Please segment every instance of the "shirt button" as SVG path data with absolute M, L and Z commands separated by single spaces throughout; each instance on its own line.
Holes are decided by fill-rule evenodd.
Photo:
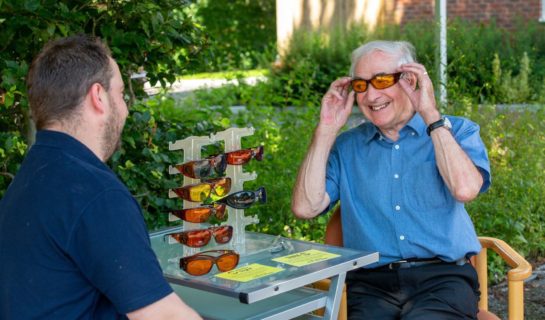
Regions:
M 398 205 L 396 205 L 395 208 L 396 211 L 398 211 L 402 208 Z
M 397 179 L 399 178 L 399 175 L 398 174 L 394 174 L 394 178 Z
M 411 135 L 414 136 L 415 134 L 415 132 L 411 132 Z
M 399 238 L 400 240 L 404 240 L 405 238 L 404 234 L 403 236 L 402 234 Z
M 396 150 L 400 148 L 400 146 L 399 145 L 395 145 L 394 147 Z

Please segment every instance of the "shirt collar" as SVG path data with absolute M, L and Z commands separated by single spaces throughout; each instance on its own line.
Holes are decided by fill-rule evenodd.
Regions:
M 49 130 L 39 130 L 36 134 L 35 146 L 45 146 L 63 150 L 73 156 L 99 167 L 106 167 L 106 165 L 86 146 L 74 137 L 62 132 Z
M 426 126 L 421 116 L 417 113 L 415 113 L 409 122 L 401 130 L 408 128 L 412 129 L 419 136 L 425 134 Z M 365 136 L 364 141 L 367 144 L 371 142 L 372 140 L 380 138 L 382 134 L 378 128 L 374 125 L 366 127 L 368 128 Z

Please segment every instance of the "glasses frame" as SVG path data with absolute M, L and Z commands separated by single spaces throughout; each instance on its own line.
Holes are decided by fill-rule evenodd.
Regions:
M 229 225 L 222 225 L 220 226 L 212 226 L 206 229 L 196 229 L 173 233 L 171 233 L 164 235 L 164 239 L 170 236 L 179 243 L 193 248 L 199 248 L 208 245 L 213 236 L 217 244 L 224 244 L 228 243 L 232 240 L 233 236 L 233 226 Z M 194 244 L 190 244 L 190 236 L 197 237 L 193 234 L 204 232 L 208 235 L 204 239 L 196 245 Z M 225 242 L 223 239 L 218 240 L 219 234 L 216 233 L 221 230 L 226 229 L 228 234 L 228 238 Z
M 191 161 L 175 166 L 178 171 L 185 176 L 196 179 L 206 178 L 212 176 L 212 171 L 214 171 L 218 176 L 222 176 L 226 170 L 227 164 L 226 158 L 225 154 L 217 154 L 204 159 Z
M 219 204 L 204 205 L 197 207 L 190 208 L 178 210 L 173 210 L 169 212 L 179 218 L 185 221 L 193 223 L 202 223 L 208 221 L 213 214 L 217 219 L 222 220 L 226 217 L 226 205 L 221 203 L 217 203 Z M 205 213 L 200 214 L 199 219 L 192 220 L 187 217 L 193 214 L 193 211 L 203 210 Z
M 229 271 L 235 269 L 240 261 L 240 255 L 233 250 L 210 250 L 208 251 L 201 252 L 191 256 L 180 258 L 179 263 L 179 267 L 187 273 L 194 276 L 201 276 L 209 273 L 212 269 L 215 264 L 219 271 L 224 272 Z M 188 271 L 190 262 L 198 260 L 204 260 L 212 262 L 209 268 L 206 273 L 198 274 L 193 274 Z M 233 268 L 222 270 L 218 262 L 222 258 L 228 256 L 236 256 L 236 262 Z M 212 256 L 211 253 L 219 253 L 219 256 Z
M 382 90 L 393 86 L 398 83 L 403 73 L 401 72 L 396 73 L 388 73 L 390 74 L 383 73 L 377 74 L 370 79 L 357 78 L 353 78 L 350 83 L 353 91 L 357 93 L 362 93 L 367 91 L 371 84 L 375 89 Z M 384 86 L 377 85 L 380 77 L 389 77 L 393 75 L 393 83 Z M 363 82 L 367 85 L 364 90 L 357 90 L 355 84 L 359 82 Z
M 227 195 L 230 191 L 232 183 L 230 177 L 222 177 L 218 178 L 205 180 L 199 183 L 187 185 L 182 187 L 172 189 L 173 192 L 179 197 L 187 201 L 194 202 L 202 202 L 209 199 L 213 192 L 216 196 L 221 197 L 216 191 L 216 187 L 225 184 L 224 186 L 225 190 L 224 194 Z M 191 189 L 203 185 L 210 185 L 210 190 L 204 197 L 202 196 L 196 200 L 191 197 Z
M 215 201 L 214 203 L 225 204 L 235 209 L 246 209 L 248 208 L 258 201 L 262 203 L 266 203 L 267 196 L 266 195 L 266 191 L 264 187 L 260 187 L 255 191 L 247 191 L 245 190 L 233 193 L 227 196 Z M 247 193 L 250 198 L 253 198 L 252 201 L 247 204 L 239 204 L 235 203 L 232 199 L 242 195 Z
M 247 163 L 253 158 L 258 161 L 262 161 L 263 157 L 264 149 L 263 145 L 251 148 L 243 149 L 227 152 L 225 154 L 227 164 L 232 165 L 242 165 Z

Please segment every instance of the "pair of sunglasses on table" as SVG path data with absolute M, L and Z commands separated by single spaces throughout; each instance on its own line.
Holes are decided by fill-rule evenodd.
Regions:
M 220 176 L 225 172 L 227 165 L 242 165 L 248 163 L 253 158 L 259 161 L 262 161 L 264 149 L 262 145 L 258 147 L 238 150 L 212 156 L 202 160 L 198 160 L 187 162 L 183 164 L 175 166 L 179 172 L 188 177 L 196 179 L 209 177 L 215 173 Z
M 257 202 L 266 203 L 266 192 L 264 187 L 260 187 L 255 191 L 240 191 L 220 199 L 209 205 L 179 210 L 175 210 L 171 211 L 172 214 L 185 221 L 195 223 L 202 223 L 207 221 L 211 216 L 215 216 L 218 219 L 222 220 L 225 218 L 226 206 L 229 206 L 236 209 L 246 209 Z
M 173 233 L 166 234 L 164 238 L 170 237 L 174 239 L 181 244 L 194 248 L 199 248 L 207 245 L 210 241 L 213 236 L 217 244 L 225 244 L 229 242 L 232 238 L 233 234 L 233 227 L 228 225 L 223 225 L 221 226 L 213 226 L 206 229 L 197 229 Z
M 204 275 L 210 272 L 214 264 L 216 265 L 219 271 L 224 272 L 232 270 L 238 265 L 239 259 L 239 254 L 232 250 L 212 250 L 208 251 L 205 251 L 188 257 L 180 258 L 179 263 L 180 268 L 189 274 L 195 276 L 199 276 Z
M 353 78 L 351 81 L 351 86 L 354 92 L 359 93 L 366 92 L 370 84 L 376 89 L 385 89 L 391 87 L 397 83 L 401 77 L 403 73 L 399 72 L 397 73 L 385 74 L 383 73 L 375 75 L 373 78 L 369 79 Z

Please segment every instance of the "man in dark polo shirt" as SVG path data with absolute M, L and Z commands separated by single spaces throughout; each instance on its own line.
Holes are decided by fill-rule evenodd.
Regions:
M 104 163 L 117 148 L 128 111 L 123 98 L 124 86 L 119 69 L 106 46 L 96 38 L 80 35 L 58 40 L 48 44 L 34 60 L 27 79 L 28 94 L 32 116 L 38 130 L 35 142 L 0 203 L 0 319 L 148 319 L 201 319 L 196 313 L 176 296 L 164 278 L 156 257 L 151 248 L 145 224 L 139 206 L 127 189 Z

